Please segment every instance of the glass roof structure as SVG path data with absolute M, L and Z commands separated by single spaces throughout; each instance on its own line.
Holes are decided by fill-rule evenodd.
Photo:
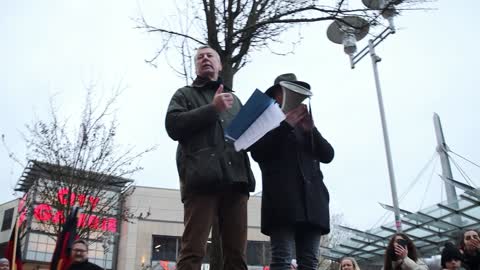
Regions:
M 463 183 L 450 179 L 442 179 L 446 182 L 452 184 L 458 189 L 463 191 L 456 201 L 448 203 L 442 202 L 430 207 L 414 213 L 400 208 L 403 233 L 407 234 L 414 242 L 421 257 L 429 257 L 433 255 L 438 255 L 445 242 L 449 241 L 456 243 L 464 229 L 480 229 L 480 189 L 472 187 Z M 322 256 L 337 261 L 345 256 L 353 257 L 362 264 L 377 265 L 382 264 L 383 256 L 386 248 L 391 237 L 396 231 L 393 221 L 377 228 L 365 231 L 339 226 L 340 230 L 350 235 L 345 241 L 332 248 L 322 247 L 321 252 Z M 381 205 L 388 210 L 393 211 L 393 207 L 386 205 Z
M 101 181 L 103 188 L 108 189 L 107 188 L 115 191 L 122 192 L 129 187 L 129 185 L 133 183 L 133 180 L 95 172 L 83 170 L 79 168 L 74 168 L 66 166 L 42 162 L 34 160 L 30 160 L 28 163 L 16 185 L 15 191 L 27 193 L 38 180 L 42 178 L 44 179 L 53 180 L 70 177 L 75 179 L 78 181 L 83 181 L 86 183 L 97 181 Z

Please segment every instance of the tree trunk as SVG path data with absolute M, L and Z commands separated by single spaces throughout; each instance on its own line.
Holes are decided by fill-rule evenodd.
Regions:
M 223 67 L 221 74 L 221 76 L 223 80 L 224 85 L 228 87 L 233 89 L 233 78 L 235 73 L 233 69 L 232 64 L 228 63 L 228 60 L 224 62 L 226 63 L 222 63 Z

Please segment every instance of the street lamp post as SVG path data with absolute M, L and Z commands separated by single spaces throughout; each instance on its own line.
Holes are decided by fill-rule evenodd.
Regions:
M 340 21 L 334 21 L 329 27 L 327 31 L 327 36 L 333 43 L 343 44 L 345 53 L 349 55 L 351 68 L 368 54 L 371 56 L 373 70 L 381 121 L 387 162 L 392 198 L 394 211 L 396 232 L 402 232 L 402 227 L 395 178 L 387 126 L 383 101 L 379 77 L 377 63 L 382 60 L 375 52 L 375 47 L 391 34 L 395 33 L 395 29 L 393 23 L 393 16 L 396 12 L 390 2 L 386 3 L 382 0 L 363 0 L 363 2 L 368 8 L 381 10 L 382 14 L 389 22 L 389 26 L 373 39 L 370 39 L 367 46 L 363 48 L 360 52 L 356 53 L 356 46 L 355 42 L 365 37 L 369 29 L 369 25 L 363 18 L 352 16 L 345 17 Z
M 397 194 L 395 177 L 393 165 L 390 145 L 384 107 L 383 100 L 379 78 L 377 64 L 381 59 L 377 56 L 375 52 L 375 48 L 372 40 L 369 40 L 369 51 L 371 56 L 376 88 L 378 102 L 381 119 L 384 142 L 389 176 L 393 205 L 394 208 L 395 224 L 398 233 L 402 231 L 401 224 L 400 212 Z

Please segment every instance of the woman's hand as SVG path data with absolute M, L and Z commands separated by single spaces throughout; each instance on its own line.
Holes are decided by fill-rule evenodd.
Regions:
M 396 243 L 395 242 L 394 247 L 395 253 L 399 259 L 403 260 L 404 259 L 408 256 L 408 249 L 403 246 Z
M 471 240 L 470 240 L 468 244 L 466 244 L 467 251 L 468 250 L 474 251 L 480 249 L 480 240 L 475 238 Z

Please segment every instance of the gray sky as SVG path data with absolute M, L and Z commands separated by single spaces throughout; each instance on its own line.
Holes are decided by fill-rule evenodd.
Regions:
M 176 143 L 170 140 L 164 130 L 164 116 L 170 97 L 184 83 L 162 60 L 156 69 L 144 63 L 144 59 L 151 57 L 159 46 L 159 37 L 134 29 L 132 18 L 138 17 L 140 8 L 152 22 L 161 22 L 173 14 L 172 1 L 33 1 L 5 1 L 0 10 L 0 133 L 5 134 L 10 148 L 20 157 L 25 156 L 25 147 L 20 133 L 34 117 L 45 118 L 48 114 L 49 97 L 55 94 L 57 103 L 66 116 L 75 118 L 81 105 L 85 85 L 95 82 L 100 95 L 108 95 L 108 90 L 121 83 L 128 88 L 118 103 L 119 143 L 137 146 L 139 150 L 155 144 L 160 144 L 159 150 L 143 158 L 141 164 L 145 170 L 132 176 L 138 185 L 172 188 L 179 188 L 174 160 Z M 433 111 L 441 116 L 447 142 L 453 151 L 479 163 L 478 139 L 480 135 L 478 100 L 480 96 L 477 86 L 480 82 L 477 65 L 480 59 L 478 52 L 478 31 L 474 14 L 480 7 L 478 1 L 439 1 L 430 5 L 437 10 L 407 12 L 396 19 L 397 33 L 387 38 L 376 50 L 383 60 L 378 64 L 385 105 L 399 196 L 404 193 L 433 155 L 436 145 L 432 119 Z M 342 46 L 331 43 L 326 37 L 327 22 L 301 27 L 303 39 L 293 55 L 277 56 L 266 50 L 253 53 L 249 64 L 236 75 L 234 88 L 244 102 L 255 88 L 265 90 L 279 73 L 294 72 L 300 79 L 310 83 L 315 94 L 312 103 L 316 125 L 337 151 L 333 162 L 322 167 L 330 193 L 333 212 L 343 214 L 348 225 L 362 229 L 371 228 L 386 213 L 377 202 L 392 204 L 372 68 L 369 56 L 351 70 Z M 437 158 L 407 195 L 399 202 L 402 208 L 415 211 L 445 199 L 440 178 L 441 169 Z M 23 169 L 8 158 L 4 148 L 0 149 L 0 180 L 4 187 L 0 192 L 0 203 L 13 199 L 12 190 Z M 480 185 L 480 170 L 456 158 L 457 163 L 472 176 L 476 187 Z M 298 29 L 281 36 L 289 43 L 297 37 Z M 254 168 L 257 178 L 257 191 L 261 190 L 259 170 L 255 163 Z M 454 169 L 454 176 L 464 182 L 458 171 Z M 367 44 L 364 40 L 357 45 L 361 48 Z M 394 219 L 389 213 L 388 222 Z

